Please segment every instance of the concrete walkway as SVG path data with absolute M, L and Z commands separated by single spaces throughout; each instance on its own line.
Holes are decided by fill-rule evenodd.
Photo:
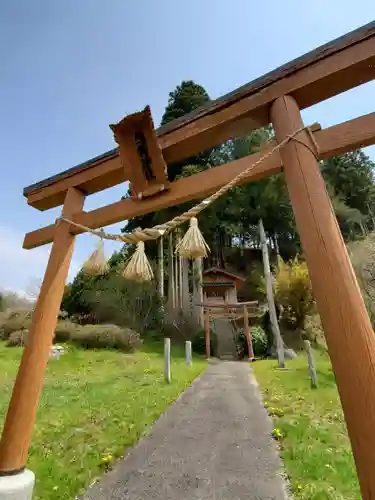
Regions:
M 283 500 L 287 498 L 285 485 L 281 476 L 281 466 L 274 442 L 270 436 L 272 428 L 266 412 L 261 404 L 258 391 L 249 365 L 244 362 L 212 362 L 207 370 L 155 424 L 149 436 L 141 440 L 113 470 L 104 476 L 100 482 L 91 487 L 83 499 L 88 500 L 149 500 L 209 500 Z

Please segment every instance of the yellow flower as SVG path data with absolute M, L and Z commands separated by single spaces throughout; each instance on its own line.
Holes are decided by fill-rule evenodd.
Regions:
M 284 435 L 280 429 L 275 427 L 273 430 L 272 434 L 275 439 L 277 440 L 281 440 L 284 436 Z

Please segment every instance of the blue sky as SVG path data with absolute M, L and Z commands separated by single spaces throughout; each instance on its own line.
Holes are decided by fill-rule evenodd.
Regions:
M 1 189 L 0 204 L 0 287 L 16 290 L 25 290 L 43 276 L 50 246 L 29 251 L 21 250 L 24 233 L 52 222 L 59 215 L 59 208 L 42 213 L 28 206 L 22 195 L 23 187 L 75 165 L 114 147 L 112 136 L 108 125 L 150 103 L 156 125 L 160 120 L 170 91 L 184 79 L 192 79 L 204 86 L 213 99 L 330 40 L 373 20 L 375 12 L 374 0 L 317 0 L 313 2 L 285 1 L 252 2 L 248 0 L 191 0 L 187 2 L 140 0 L 133 2 L 122 0 L 32 0 L 1 0 L 0 5 L 0 110 Z M 306 123 L 320 122 L 324 127 L 374 111 L 375 83 L 370 83 L 310 108 L 303 113 Z M 70 274 L 71 278 L 95 245 L 94 238 L 84 235 L 78 238 Z M 89 209 L 118 200 L 126 190 L 126 186 L 119 186 L 88 198 L 84 208 Z M 367 151 L 375 160 L 375 150 L 368 147 Z M 116 246 L 107 244 L 109 254 Z

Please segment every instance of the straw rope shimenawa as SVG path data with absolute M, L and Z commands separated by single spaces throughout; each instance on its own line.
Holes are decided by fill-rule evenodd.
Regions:
M 149 228 L 143 229 L 139 228 L 130 233 L 122 234 L 114 234 L 108 233 L 102 230 L 95 230 L 73 221 L 65 217 L 61 217 L 56 220 L 62 220 L 74 226 L 103 239 L 138 245 L 136 250 L 127 263 L 123 273 L 124 278 L 139 280 L 151 280 L 153 277 L 153 273 L 144 251 L 144 242 L 157 239 L 161 236 L 171 231 L 190 219 L 190 227 L 183 238 L 180 242 L 176 250 L 183 257 L 194 259 L 200 257 L 206 257 L 209 248 L 198 228 L 196 216 L 220 197 L 234 187 L 256 167 L 265 160 L 290 141 L 294 140 L 312 150 L 310 146 L 301 141 L 296 136 L 305 129 L 308 133 L 315 149 L 314 154 L 318 159 L 319 155 L 319 148 L 311 130 L 308 126 L 304 126 L 288 136 L 282 141 L 276 145 L 255 162 L 214 193 L 184 213 L 162 224 Z

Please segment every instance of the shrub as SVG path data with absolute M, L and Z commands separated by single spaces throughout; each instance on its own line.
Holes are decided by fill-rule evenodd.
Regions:
M 3 312 L 0 312 L 0 340 L 5 340 L 4 327 L 5 322 L 6 322 L 8 317 L 7 313 Z
M 1 313 L 0 322 L 0 339 L 7 340 L 12 333 L 18 331 L 24 330 L 28 330 L 31 323 L 31 311 L 19 310 L 12 310 L 8 312 Z
M 249 329 L 251 330 L 253 350 L 255 356 L 260 357 L 265 356 L 268 350 L 268 340 L 265 330 L 260 326 L 253 326 Z M 241 328 L 239 336 L 239 341 L 245 355 L 249 355 L 248 350 L 247 340 L 243 330 Z
M 164 337 L 168 337 L 177 342 L 183 342 L 187 340 L 193 340 L 199 333 L 202 329 L 201 325 L 198 322 L 196 316 L 189 311 L 187 312 L 175 309 L 171 310 L 166 309 L 164 316 L 164 323 L 161 330 L 162 330 Z
M 363 240 L 348 244 L 349 255 L 360 286 L 366 307 L 373 327 L 375 326 L 375 246 L 375 239 L 373 233 Z
M 311 284 L 306 263 L 301 261 L 297 257 L 287 263 L 280 260 L 277 270 L 274 283 L 275 297 L 276 302 L 283 307 L 283 312 L 282 319 L 288 324 L 294 328 L 299 329 L 303 327 L 306 315 L 311 312 L 314 306 L 314 301 Z
M 192 349 L 195 353 L 200 354 L 206 354 L 205 343 L 205 333 L 204 329 L 200 328 L 200 329 L 192 339 Z M 211 329 L 210 332 L 210 347 L 211 355 L 215 355 L 216 353 L 217 339 L 215 331 Z
M 64 310 L 60 310 L 58 315 L 58 319 L 61 320 L 67 320 L 69 318 L 69 314 L 65 311 Z
M 27 299 L 23 298 L 16 293 L 12 292 L 2 292 L 3 302 L 3 310 L 17 310 L 30 311 L 33 307 L 33 303 Z
M 11 333 L 8 338 L 7 343 L 7 347 L 21 347 L 25 345 L 27 338 L 28 331 L 26 330 L 19 330 Z
M 58 321 L 55 331 L 54 342 L 56 343 L 60 343 L 69 341 L 73 336 L 76 331 L 81 328 L 81 326 L 71 321 L 66 320 L 64 321 Z
M 141 333 L 150 330 L 158 330 L 162 323 L 162 306 L 155 281 L 140 283 L 124 279 L 114 268 L 110 273 L 103 277 L 89 277 L 79 272 L 72 285 L 68 286 L 64 295 L 62 307 L 71 317 L 76 317 L 81 324 L 93 323 L 114 324 L 129 327 Z
M 116 325 L 108 324 L 106 325 L 85 325 L 73 331 L 71 339 L 73 343 L 87 349 L 101 349 L 105 348 L 110 349 L 118 349 L 127 352 L 133 351 L 141 342 L 139 334 L 128 328 L 121 328 Z
M 317 312 L 313 314 L 306 317 L 305 322 L 304 329 L 304 333 L 303 337 L 327 349 L 327 346 L 324 333 L 321 322 L 319 314 Z

